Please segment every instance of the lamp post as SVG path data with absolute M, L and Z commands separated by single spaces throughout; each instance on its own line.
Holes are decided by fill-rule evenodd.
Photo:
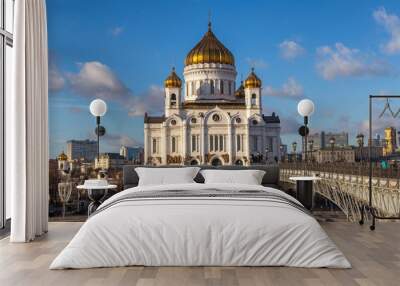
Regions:
M 297 107 L 298 111 L 299 114 L 304 117 L 304 124 L 305 128 L 304 137 L 304 148 L 305 158 L 305 162 L 307 162 L 307 146 L 308 142 L 307 141 L 308 129 L 307 124 L 308 126 L 308 118 L 313 114 L 314 110 L 314 103 L 309 99 L 304 99 L 299 102 Z
M 92 115 L 96 117 L 96 124 L 97 126 L 95 130 L 95 134 L 97 135 L 97 157 L 98 163 L 100 158 L 99 159 L 100 150 L 99 146 L 100 136 L 104 135 L 106 131 L 104 127 L 100 125 L 100 118 L 106 114 L 107 110 L 107 106 L 105 102 L 103 100 L 99 99 L 94 99 L 90 104 L 89 108 Z
M 297 161 L 296 154 L 297 142 L 293 142 L 292 145 L 292 147 L 294 158 L 295 163 Z
M 332 136 L 329 140 L 329 142 L 331 146 L 331 159 L 333 163 L 334 161 L 334 154 L 335 138 L 333 137 Z
M 360 161 L 362 165 L 363 162 L 363 154 L 362 150 L 363 152 L 364 140 L 364 135 L 361 133 L 359 133 L 356 137 L 357 141 L 360 151 Z

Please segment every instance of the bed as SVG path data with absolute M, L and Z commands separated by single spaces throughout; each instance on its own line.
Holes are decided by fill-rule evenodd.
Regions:
M 277 181 L 277 168 L 259 167 L 267 172 L 263 177 L 260 185 L 229 183 L 202 183 L 201 175 L 197 175 L 194 183 L 165 184 L 145 186 L 137 186 L 138 178 L 133 166 L 127 166 L 124 170 L 124 182 L 126 189 L 105 201 L 94 214 L 85 223 L 72 240 L 50 265 L 50 269 L 109 267 L 136 265 L 153 266 L 277 266 L 351 268 L 350 263 L 327 235 L 310 213 L 296 199 L 273 187 Z

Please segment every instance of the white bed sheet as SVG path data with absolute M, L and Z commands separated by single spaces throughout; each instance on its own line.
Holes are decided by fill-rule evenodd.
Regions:
M 208 198 L 188 198 L 181 200 L 172 198 L 122 202 L 108 208 L 92 217 L 85 222 L 72 240 L 51 264 L 50 269 L 106 267 L 135 265 L 156 266 L 277 266 L 351 268 L 350 263 L 332 241 L 314 218 L 289 205 L 254 199 Z M 104 202 L 101 207 L 131 192 L 162 190 L 201 190 L 209 188 L 232 190 L 259 190 L 284 195 L 292 200 L 293 198 L 276 189 L 253 185 L 209 184 L 192 184 L 135 187 L 119 193 Z

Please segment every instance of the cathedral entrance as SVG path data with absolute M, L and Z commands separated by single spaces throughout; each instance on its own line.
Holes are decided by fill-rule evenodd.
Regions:
M 221 166 L 222 165 L 222 161 L 220 159 L 216 158 L 212 160 L 211 163 L 212 166 Z

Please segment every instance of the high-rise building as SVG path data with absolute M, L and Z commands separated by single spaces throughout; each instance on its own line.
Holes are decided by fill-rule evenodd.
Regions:
M 383 147 L 383 155 L 385 156 L 390 155 L 395 152 L 395 151 L 397 148 L 396 133 L 396 129 L 393 127 L 386 127 L 384 131 L 385 135 L 385 139 Z
M 69 160 L 78 160 L 83 159 L 86 161 L 94 161 L 97 155 L 97 141 L 87 140 L 71 140 L 67 141 L 67 154 L 66 154 Z
M 202 39 L 186 56 L 183 82 L 173 69 L 165 81 L 165 114 L 161 116 L 150 116 L 146 113 L 144 119 L 144 156 L 145 164 L 158 165 L 172 164 L 189 165 L 207 164 L 214 165 L 245 165 L 256 164 L 267 160 L 278 160 L 280 156 L 280 118 L 274 113 L 266 117 L 262 112 L 262 82 L 253 69 L 245 80 L 236 88 L 236 69 L 234 56 L 216 37 L 211 28 L 210 22 L 208 30 Z
M 344 132 L 338 133 L 330 133 L 332 132 L 325 133 L 323 130 L 322 132 L 313 134 L 308 136 L 308 140 L 309 144 L 312 141 L 313 150 L 318 150 L 328 148 L 330 148 L 330 138 L 334 138 L 336 148 L 337 147 L 345 147 L 349 146 L 348 133 Z
M 124 157 L 125 159 L 126 160 L 138 162 L 141 162 L 141 160 L 143 152 L 143 147 L 137 146 L 138 147 L 133 147 L 121 146 L 120 151 L 120 155 Z

